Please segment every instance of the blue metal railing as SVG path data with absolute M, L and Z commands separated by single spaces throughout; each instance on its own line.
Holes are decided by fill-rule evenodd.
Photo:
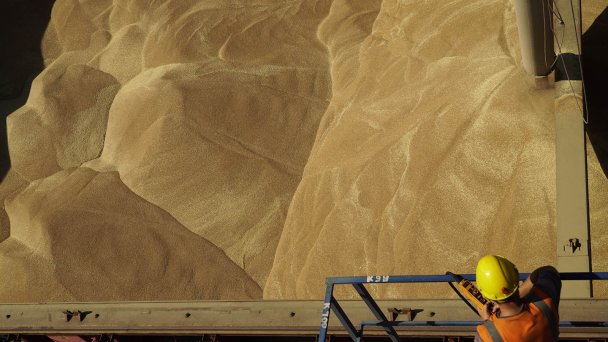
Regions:
M 327 285 L 321 319 L 320 331 L 318 341 L 325 341 L 329 325 L 330 311 L 334 313 L 353 341 L 358 342 L 362 339 L 364 326 L 378 326 L 384 328 L 392 342 L 399 342 L 400 340 L 394 326 L 473 326 L 478 325 L 480 321 L 389 321 L 363 284 L 414 283 L 430 283 L 453 282 L 454 278 L 450 275 L 402 275 L 400 276 L 368 276 L 346 277 L 331 277 L 326 279 Z M 356 328 L 333 295 L 333 286 L 343 284 L 351 284 L 378 321 L 364 321 L 360 323 L 360 329 Z M 608 272 L 587 272 L 581 273 L 568 272 L 559 274 L 562 280 L 608 280 Z M 566 327 L 608 327 L 608 322 L 576 322 L 562 321 L 559 326 Z M 463 274 L 462 278 L 475 281 L 475 274 Z M 522 281 L 528 277 L 529 273 L 523 273 L 519 275 Z

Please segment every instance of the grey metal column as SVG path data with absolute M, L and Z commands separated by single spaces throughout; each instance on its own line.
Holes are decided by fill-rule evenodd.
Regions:
M 582 77 L 580 65 L 581 31 L 581 0 L 555 0 L 556 12 L 561 18 L 556 19 L 554 26 L 557 51 L 555 92 L 556 176 L 557 245 L 557 267 L 560 272 L 590 272 L 590 249 L 588 217 L 585 135 L 584 126 Z M 591 282 L 584 280 L 564 283 L 562 290 L 562 297 L 567 298 L 591 297 Z
M 525 70 L 530 74 L 537 76 L 545 76 L 552 71 L 553 62 L 555 58 L 552 28 L 552 12 L 553 0 L 515 0 L 515 7 L 519 37 L 520 48 L 522 56 L 522 63 Z

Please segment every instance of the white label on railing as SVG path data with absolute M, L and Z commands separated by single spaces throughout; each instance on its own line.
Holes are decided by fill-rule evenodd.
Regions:
M 322 314 L 321 325 L 322 328 L 327 328 L 328 320 L 330 309 L 330 303 L 324 303 Z
M 367 282 L 370 283 L 379 283 L 388 282 L 389 280 L 389 276 L 367 276 Z

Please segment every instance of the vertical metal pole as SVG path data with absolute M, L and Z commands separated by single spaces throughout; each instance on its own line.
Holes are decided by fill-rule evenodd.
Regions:
M 555 40 L 557 49 L 555 94 L 556 174 L 557 254 L 557 267 L 560 272 L 586 272 L 591 271 L 588 217 L 586 162 L 582 76 L 580 60 L 581 36 L 581 15 L 580 0 L 555 0 L 557 18 L 554 25 L 555 31 Z M 591 288 L 590 281 L 570 281 L 564 283 L 562 289 L 562 297 L 571 298 L 591 297 Z
M 547 0 L 533 1 L 527 0 L 515 0 L 515 7 L 523 67 L 530 74 L 538 76 L 544 76 L 548 74 L 552 71 L 552 64 L 555 58 L 554 49 L 554 41 L 552 37 L 552 12 L 553 0 Z

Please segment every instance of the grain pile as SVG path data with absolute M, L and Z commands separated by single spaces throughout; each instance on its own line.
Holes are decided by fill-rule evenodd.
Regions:
M 340 275 L 470 272 L 477 258 L 489 252 L 510 256 L 523 270 L 555 261 L 555 169 L 552 88 L 534 81 L 521 67 L 514 10 L 509 0 L 398 1 L 300 0 L 209 1 L 179 0 L 151 1 L 57 0 L 42 44 L 46 68 L 34 81 L 28 103 L 7 118 L 12 168 L 0 186 L 4 205 L 0 215 L 0 272 L 15 276 L 0 283 L 0 302 L 83 300 L 161 300 L 172 299 L 321 298 L 324 277 Z M 608 245 L 608 182 L 590 148 L 591 205 L 596 267 L 608 269 L 602 246 Z M 585 7 L 587 27 L 602 9 L 596 0 Z M 426 296 L 443 293 L 433 288 L 409 288 L 407 296 Z M 377 294 L 394 297 L 406 296 L 402 289 L 386 288 Z

